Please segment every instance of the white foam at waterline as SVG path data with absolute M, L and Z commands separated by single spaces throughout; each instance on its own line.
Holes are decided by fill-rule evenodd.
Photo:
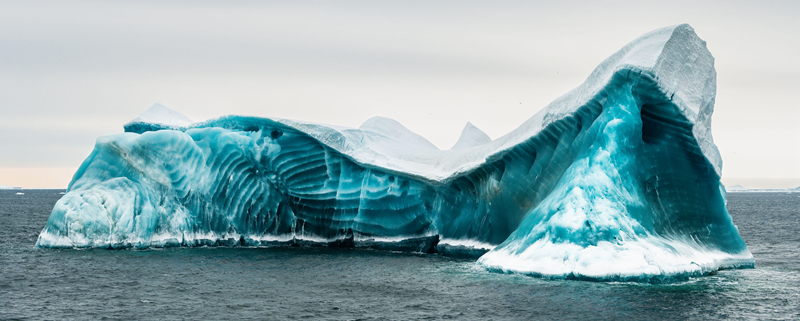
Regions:
M 705 274 L 723 268 L 739 266 L 754 266 L 753 255 L 748 251 L 736 254 L 727 253 L 716 250 L 709 250 L 690 240 L 672 240 L 653 237 L 648 237 L 617 244 L 602 241 L 595 246 L 582 247 L 571 243 L 553 243 L 546 239 L 539 240 L 518 254 L 506 248 L 492 250 L 479 258 L 478 263 L 488 269 L 547 277 L 562 278 L 570 275 L 596 279 L 629 279 L 645 277 L 666 277 L 684 275 Z
M 470 239 L 442 239 L 439 243 L 440 245 L 459 246 L 476 249 L 485 250 L 493 250 L 497 245 L 485 243 Z

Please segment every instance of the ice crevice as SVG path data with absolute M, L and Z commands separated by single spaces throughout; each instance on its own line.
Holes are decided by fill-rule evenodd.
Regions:
M 40 247 L 140 248 L 174 246 L 280 246 L 303 245 L 334 246 L 433 253 L 478 258 L 478 263 L 490 270 L 569 279 L 669 282 L 726 268 L 753 267 L 754 261 L 725 207 L 725 193 L 720 187 L 722 162 L 710 132 L 716 86 L 714 59 L 690 25 L 680 25 L 657 29 L 631 42 L 600 64 L 583 84 L 562 96 L 514 130 L 494 140 L 468 122 L 452 149 L 443 151 L 390 118 L 372 117 L 357 129 L 292 120 L 231 115 L 196 123 L 159 103 L 123 127 L 126 132 L 98 138 L 95 148 L 76 172 L 64 197 L 56 205 L 36 244 Z

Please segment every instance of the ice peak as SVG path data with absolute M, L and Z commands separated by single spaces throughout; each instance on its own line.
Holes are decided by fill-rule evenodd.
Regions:
M 459 150 L 482 145 L 491 142 L 492 140 L 489 136 L 470 122 L 467 122 L 462 130 L 461 134 L 458 140 L 451 150 Z
M 159 102 L 157 102 L 141 114 L 126 125 L 136 123 L 159 124 L 177 127 L 184 127 L 194 123 L 191 119 L 184 115 L 170 108 Z
M 384 117 L 376 116 L 366 120 L 359 128 L 361 131 L 370 131 L 376 133 L 407 143 L 416 147 L 438 150 L 437 147 L 422 136 L 411 131 L 395 120 Z

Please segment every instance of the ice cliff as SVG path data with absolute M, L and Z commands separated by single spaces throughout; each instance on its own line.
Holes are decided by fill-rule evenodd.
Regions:
M 98 138 L 95 148 L 75 174 L 64 197 L 56 205 L 36 244 L 40 247 L 88 247 L 111 248 L 215 245 L 236 246 L 270 246 L 309 244 L 430 252 L 475 257 L 486 269 L 558 278 L 657 282 L 707 273 L 723 268 L 754 266 L 754 260 L 725 209 L 725 193 L 720 181 L 722 163 L 710 133 L 716 82 L 713 57 L 688 24 L 654 30 L 630 43 L 600 64 L 583 84 L 554 101 L 515 130 L 493 141 L 470 123 L 452 150 L 441 150 L 392 119 L 375 117 L 355 129 L 283 119 L 229 116 L 197 123 L 159 104 L 124 126 L 125 133 Z

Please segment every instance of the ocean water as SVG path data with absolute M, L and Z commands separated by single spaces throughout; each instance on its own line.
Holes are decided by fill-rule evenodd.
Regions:
M 664 285 L 553 280 L 516 275 L 490 273 L 477 266 L 474 261 L 433 255 L 347 249 L 309 248 L 178 248 L 143 250 L 55 250 L 34 248 L 34 244 L 62 190 L 24 190 L 24 195 L 15 195 L 18 191 L 0 191 L 0 319 L 214 319 L 405 320 L 429 320 L 610 319 L 671 320 L 678 319 L 783 320 L 800 319 L 800 194 L 754 193 L 728 195 L 728 208 L 757 262 L 756 269 L 726 270 L 680 283 Z

